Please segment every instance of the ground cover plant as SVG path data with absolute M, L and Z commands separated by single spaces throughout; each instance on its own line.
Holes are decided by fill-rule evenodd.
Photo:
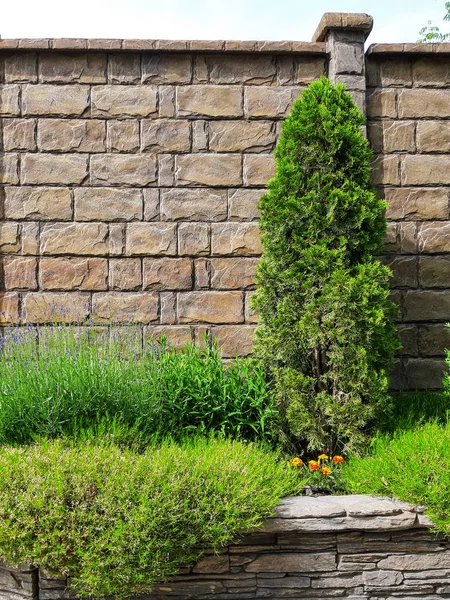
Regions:
M 169 435 L 177 439 L 191 433 L 200 434 L 215 431 L 242 439 L 262 439 L 267 433 L 267 424 L 276 411 L 272 395 L 260 361 L 253 359 L 237 359 L 230 366 L 223 363 L 215 346 L 203 349 L 189 345 L 179 352 L 165 344 L 148 344 L 141 354 L 114 339 L 97 343 L 83 331 L 81 337 L 78 328 L 56 328 L 46 332 L 45 341 L 37 347 L 33 331 L 12 330 L 6 335 L 0 357 L 0 443 L 17 444 L 27 443 L 38 437 L 73 435 L 86 428 L 123 433 L 132 431 L 131 439 L 146 444 Z
M 127 596 L 149 588 L 153 582 L 176 573 L 179 566 L 197 560 L 200 547 L 218 548 L 261 523 L 263 517 L 269 517 L 282 496 L 299 493 L 302 484 L 297 472 L 266 447 L 222 439 L 196 439 L 179 444 L 168 442 L 141 453 L 96 440 L 80 442 L 55 440 L 20 448 L 3 446 L 0 451 L 0 556 L 12 565 L 28 562 L 62 574 L 73 574 L 71 585 L 77 591 L 97 597 L 103 595 Z
M 342 84 L 335 86 L 324 77 L 310 85 L 293 107 L 283 126 L 275 154 L 277 170 L 260 203 L 263 254 L 256 277 L 258 286 L 252 306 L 260 314 L 255 352 L 273 378 L 282 427 L 300 448 L 331 453 L 359 450 L 364 444 L 367 425 L 388 405 L 388 375 L 392 365 L 394 351 L 399 345 L 393 322 L 395 308 L 388 298 L 389 270 L 372 256 L 379 249 L 385 229 L 385 202 L 376 197 L 370 184 L 370 148 L 361 131 L 365 119 Z

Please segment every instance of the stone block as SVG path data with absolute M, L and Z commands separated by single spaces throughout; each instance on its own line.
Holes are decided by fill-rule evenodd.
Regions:
M 393 555 L 381 560 L 378 564 L 378 569 L 398 571 L 421 571 L 437 569 L 445 569 L 450 568 L 450 551 L 433 554 L 415 554 Z M 411 363 L 416 363 L 419 361 L 411 361 Z M 433 576 L 431 572 L 429 576 Z
M 251 289 L 255 287 L 254 279 L 259 259 L 255 258 L 214 258 L 210 260 L 211 272 L 211 285 L 212 289 Z
M 328 576 L 323 575 L 317 578 L 312 579 L 311 584 L 312 589 L 317 588 L 321 590 L 334 589 L 334 588 L 343 589 L 352 588 L 363 585 L 363 579 L 362 574 L 344 573 L 339 573 Z
M 54 258 L 41 258 L 39 268 L 39 277 L 41 290 L 79 290 L 83 291 L 96 290 L 107 290 L 108 269 L 107 260 L 100 258 L 68 258 L 56 257 Z
M 91 156 L 91 184 L 96 185 L 105 185 L 144 186 L 152 184 L 156 182 L 156 161 L 154 156 L 149 154 L 110 154 L 106 155 L 95 155 Z
M 363 75 L 364 61 L 364 54 L 359 46 L 360 45 L 353 45 L 346 43 L 340 43 L 338 42 L 333 44 L 333 61 L 335 64 L 336 73 L 342 73 L 359 75 Z
M 125 223 L 113 223 L 109 225 L 109 236 L 108 240 L 109 244 L 109 256 L 120 256 L 124 254 L 125 248 Z
M 89 106 L 89 86 L 83 85 L 42 85 L 24 85 L 22 91 L 22 107 L 23 115 L 27 116 L 34 115 L 39 116 L 43 115 L 48 116 L 82 116 Z
M 276 61 L 274 56 L 270 55 L 263 55 L 251 54 L 243 55 L 216 54 L 210 55 L 205 58 L 206 65 L 209 73 L 209 82 L 215 84 L 235 84 L 240 83 L 248 85 L 269 85 L 275 81 L 276 77 Z
M 183 292 L 178 295 L 178 319 L 180 323 L 187 323 L 200 322 L 216 324 L 237 323 L 243 323 L 243 296 L 242 292 L 232 291 L 227 292 L 205 291 L 194 291 L 192 292 Z
M 37 255 L 39 251 L 39 243 L 40 227 L 39 223 L 31 222 L 26 222 L 22 224 L 22 255 Z
M 257 323 L 258 321 L 258 315 L 257 313 L 253 311 L 251 301 L 252 295 L 253 297 L 254 292 L 246 292 L 245 295 L 245 322 L 248 323 Z
M 192 122 L 192 152 L 204 152 L 208 150 L 208 130 L 207 121 L 201 120 L 196 120 Z
M 178 230 L 178 249 L 180 255 L 190 255 L 195 256 L 208 255 L 210 252 L 210 225 L 206 223 L 197 222 L 193 222 L 189 223 L 180 223 Z
M 396 586 L 402 583 L 403 579 L 403 575 L 399 571 L 394 571 L 382 570 L 378 569 L 374 571 L 364 572 L 363 575 L 364 584 L 366 588 L 379 587 L 385 587 Z
M 168 345 L 176 349 L 180 349 L 193 342 L 193 333 L 191 327 L 187 326 L 175 326 L 148 326 L 144 327 L 144 344 L 151 344 L 156 342 L 163 336 L 166 338 Z
M 23 295 L 23 321 L 26 323 L 38 323 L 42 324 L 49 323 L 80 323 L 88 317 L 89 313 L 89 294 L 81 292 L 54 293 L 31 292 Z
M 424 89 L 414 88 L 412 89 L 403 89 L 398 92 L 398 117 L 403 118 L 448 117 L 448 108 L 450 100 L 450 90 L 440 89 Z
M 199 574 L 210 574 L 225 573 L 229 572 L 229 557 L 226 553 L 225 555 L 207 555 L 202 557 L 195 565 L 192 570 L 192 573 Z
M 150 292 L 108 292 L 93 294 L 92 301 L 92 317 L 94 323 L 104 323 L 108 324 L 115 323 L 150 323 L 158 320 L 158 295 Z
M 195 186 L 201 185 L 208 186 L 237 186 L 242 184 L 241 159 L 241 155 L 225 154 L 220 155 L 208 154 L 186 154 L 176 156 L 176 178 L 178 185 Z
M 118 54 L 109 54 L 108 59 L 108 67 L 107 71 L 108 77 L 108 83 L 116 84 L 131 83 L 140 83 L 141 77 L 141 58 L 140 54 L 130 53 L 122 53 Z
M 321 56 L 294 56 L 294 69 L 293 82 L 296 84 L 300 84 L 307 85 L 313 81 L 320 78 L 321 76 L 325 74 L 325 59 Z
M 41 234 L 41 239 L 40 250 L 42 255 L 92 255 L 96 256 L 108 254 L 108 225 L 101 223 L 50 223 L 43 226 Z
M 382 61 L 379 66 L 379 74 L 380 82 L 382 87 L 387 87 L 391 86 L 400 87 L 412 86 L 412 70 L 411 61 L 408 57 L 403 58 L 397 57 L 395 60 L 390 59 Z
M 446 349 L 450 349 L 450 328 L 445 324 L 438 324 L 434 325 L 424 325 L 420 326 L 418 331 L 420 352 L 421 356 L 428 357 L 434 356 L 439 357 L 444 357 Z
M 226 223 L 216 223 L 212 225 L 212 255 L 225 255 L 254 256 L 260 255 L 262 251 L 260 243 L 260 233 L 257 223 L 245 223 L 230 222 Z
M 13 324 L 19 322 L 19 294 L 12 292 L 5 292 L 7 293 L 0 292 L 0 324 Z
M 411 254 L 416 253 L 418 249 L 417 230 L 417 224 L 413 222 L 401 222 L 397 224 L 399 237 L 400 249 L 401 253 Z
M 367 124 L 367 137 L 369 141 L 372 150 L 374 154 L 383 154 L 383 121 L 372 121 Z
M 26 184 L 37 184 L 78 185 L 84 182 L 88 174 L 88 155 L 64 154 L 55 155 L 53 154 L 38 154 L 26 154 L 22 156 L 21 165 L 21 183 Z
M 159 86 L 158 94 L 159 98 L 159 117 L 175 117 L 175 86 Z
M 32 151 L 36 150 L 35 131 L 35 123 L 34 119 L 3 119 L 3 150 L 8 151 L 21 150 Z
M 418 234 L 418 244 L 419 252 L 428 253 L 437 253 L 450 251 L 450 222 L 431 221 L 422 223 L 419 225 Z
M 69 119 L 39 119 L 38 123 L 37 134 L 38 147 L 41 151 L 74 152 L 104 152 L 106 148 L 106 130 L 104 121 L 87 119 L 67 120 Z
M 385 198 L 389 205 L 386 215 L 388 219 L 398 220 L 403 219 L 420 221 L 434 219 L 449 219 L 449 194 L 448 189 L 442 188 L 393 188 L 387 187 L 384 191 Z
M 266 121 L 211 121 L 209 124 L 209 149 L 214 152 L 265 152 L 273 150 L 276 139 L 276 132 L 275 123 Z
M 142 133 L 142 138 L 141 142 L 142 150 L 148 150 L 167 153 L 172 152 L 189 152 L 191 144 L 190 137 L 190 124 L 187 120 L 165 119 L 153 119 L 149 120 L 145 119 L 141 121 Z
M 9 184 L 15 185 L 19 183 L 18 170 L 18 154 L 0 154 L 0 183 Z
M 142 277 L 141 260 L 137 258 L 121 258 L 117 259 L 111 259 L 109 262 L 109 285 L 111 290 L 136 290 L 142 287 Z
M 144 188 L 143 192 L 144 200 L 144 220 L 147 221 L 158 220 L 160 215 L 160 193 L 159 189 L 151 188 Z
M 387 224 L 385 238 L 384 236 L 382 249 L 384 253 L 400 252 L 400 245 L 398 228 L 398 224 L 394 222 L 388 222 Z
M 9 85 L 0 85 L 0 116 L 16 116 L 20 115 L 20 105 L 19 101 L 20 93 L 20 85 Z
M 175 185 L 175 155 L 171 154 L 157 154 L 158 164 L 158 185 L 161 187 L 170 187 Z
M 163 84 L 187 84 L 191 82 L 192 76 L 192 57 L 187 54 L 176 54 L 151 53 L 142 55 L 142 79 L 143 83 Z
M 186 220 L 205 221 L 222 221 L 227 219 L 227 192 L 224 190 L 218 190 L 205 188 L 197 189 L 190 188 L 186 189 L 174 188 L 161 190 L 161 219 L 168 221 Z
M 383 263 L 391 269 L 392 275 L 390 283 L 390 288 L 414 288 L 418 287 L 418 257 L 412 256 L 386 256 L 381 259 Z
M 160 255 L 175 255 L 177 249 L 176 224 L 172 223 L 154 222 L 144 222 L 140 223 L 130 223 L 127 225 L 126 242 L 126 252 L 128 256 L 145 255 L 157 256 Z
M 4 56 L 4 79 L 6 83 L 11 83 L 15 82 L 22 83 L 37 83 L 37 54 L 33 52 L 22 52 Z
M 402 185 L 406 186 L 411 185 L 429 185 L 450 184 L 450 155 L 440 154 L 438 155 L 403 155 L 401 161 L 401 177 Z
M 110 120 L 106 122 L 107 130 L 106 143 L 107 141 L 107 150 L 115 152 L 138 152 L 140 148 L 140 143 L 139 120 L 126 119 L 128 120 Z
M 383 184 L 400 185 L 399 168 L 399 156 L 395 155 L 376 155 L 372 162 L 372 176 L 371 176 L 373 185 L 381 185 Z
M 245 114 L 247 117 L 260 118 L 281 118 L 287 115 L 291 107 L 293 102 L 301 93 L 301 88 L 295 87 L 246 87 L 244 97 Z
M 409 290 L 405 293 L 404 300 L 404 321 L 409 322 L 416 322 L 438 321 L 447 322 L 450 309 L 450 291 L 420 290 Z
M 149 86 L 129 86 L 107 85 L 92 87 L 92 117 L 99 117 L 113 118 L 120 117 L 147 117 L 157 112 L 157 93 L 156 88 Z
M 446 153 L 450 151 L 450 122 L 441 120 L 439 121 L 418 121 L 417 126 L 417 146 L 418 152 L 439 152 Z
M 420 287 L 427 288 L 447 288 L 450 280 L 450 256 L 446 255 L 438 255 L 434 256 L 421 256 L 419 260 L 419 281 Z
M 383 127 L 383 146 L 384 152 L 388 153 L 401 151 L 410 152 L 415 152 L 415 121 L 385 121 L 382 123 Z
M 5 188 L 5 198 L 4 211 L 6 219 L 12 219 L 21 220 L 25 219 L 42 220 L 69 220 L 72 216 L 71 196 L 69 188 L 43 187 L 31 187 L 25 186 L 17 187 L 9 186 Z
M 13 290 L 20 289 L 35 290 L 37 287 L 36 270 L 37 272 L 37 262 L 35 258 L 21 257 L 6 257 L 3 262 L 4 285 L 6 290 Z
M 368 89 L 366 96 L 366 100 L 367 114 L 368 118 L 376 117 L 397 117 L 397 109 L 396 104 L 397 90 L 393 89 Z
M 250 186 L 265 186 L 270 179 L 275 175 L 275 161 L 273 155 L 264 154 L 262 155 L 244 155 L 243 172 L 244 184 Z
M 413 62 L 413 74 L 414 84 L 417 86 L 445 87 L 450 85 L 450 62 L 446 59 L 440 59 L 434 56 L 432 57 L 418 57 Z
M 293 552 L 291 553 L 278 553 L 280 554 L 268 553 L 259 556 L 251 563 L 245 566 L 246 572 L 267 573 L 300 573 L 319 572 L 334 571 L 336 568 L 336 553 L 299 553 Z
M 89 52 L 85 54 L 81 53 L 74 54 L 52 53 L 41 53 L 39 59 L 39 81 L 45 83 L 82 83 L 97 84 L 106 83 L 106 54 Z
M 243 115 L 242 100 L 243 91 L 241 87 L 235 86 L 198 85 L 182 87 L 177 90 L 177 112 L 178 116 L 191 117 L 239 117 Z
M 193 265 L 191 260 L 186 258 L 144 258 L 143 263 L 143 283 L 144 289 L 161 290 L 187 290 L 192 289 L 193 283 Z
M 209 261 L 205 259 L 201 258 L 194 261 L 195 283 L 195 289 L 208 289 L 210 286 L 210 268 Z
M 239 221 L 248 221 L 257 220 L 259 217 L 259 211 L 257 207 L 262 196 L 266 190 L 264 189 L 241 189 L 229 190 L 228 194 L 229 198 L 229 219 Z
M 177 316 L 176 312 L 177 308 L 177 294 L 173 292 L 161 292 L 159 296 L 160 298 L 160 320 L 161 324 L 173 324 L 177 322 Z
M 402 347 L 397 353 L 398 355 L 405 356 L 418 356 L 418 330 L 416 325 L 400 325 L 397 327 Z
M 17 223 L 9 222 L 0 222 L 0 253 L 5 254 L 15 254 L 19 252 L 21 248 L 20 235 L 19 225 Z
M 211 332 L 213 338 L 217 340 L 221 356 L 225 358 L 233 358 L 239 356 L 248 356 L 252 353 L 253 347 L 253 342 L 255 327 L 251 325 L 228 325 L 226 326 L 212 327 Z
M 140 189 L 134 189 L 102 188 L 97 187 L 93 188 L 75 188 L 74 193 L 75 221 L 126 221 L 141 220 L 143 215 L 142 200 L 142 194 Z

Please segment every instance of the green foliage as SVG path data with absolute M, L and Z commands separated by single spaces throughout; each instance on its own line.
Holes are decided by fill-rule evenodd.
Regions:
M 391 410 L 379 415 L 376 426 L 379 432 L 384 433 L 391 433 L 415 429 L 419 426 L 431 421 L 435 421 L 441 424 L 445 424 L 450 416 L 450 400 L 449 396 L 440 392 L 431 392 L 422 391 L 418 392 L 405 392 L 392 395 Z
M 449 41 L 450 37 L 450 33 L 441 33 L 439 27 L 433 25 L 431 20 L 429 20 L 426 26 L 420 29 L 419 34 L 421 36 L 417 41 L 417 43 L 441 43 Z M 446 2 L 445 7 L 446 13 L 444 17 L 444 21 L 450 21 L 450 2 Z
M 276 412 L 273 399 L 261 363 L 253 359 L 237 359 L 229 367 L 223 364 L 216 347 L 202 350 L 191 345 L 178 352 L 166 345 L 149 345 L 143 354 L 137 355 L 132 348 L 114 339 L 107 343 L 90 339 L 85 330 L 67 327 L 49 329 L 46 342 L 37 349 L 33 330 L 16 330 L 7 332 L 0 358 L 0 443 L 19 444 L 27 443 L 38 437 L 73 435 L 85 428 L 106 430 L 115 437 L 123 431 L 134 430 L 130 441 L 145 444 L 154 438 L 170 435 L 176 438 L 192 433 L 205 433 L 216 431 L 239 438 L 249 439 L 264 438 L 267 434 L 267 423 Z
M 176 573 L 179 566 L 197 560 L 201 547 L 219 547 L 259 524 L 271 514 L 281 497 L 298 492 L 302 484 L 298 474 L 266 448 L 232 441 L 192 439 L 180 447 L 171 442 L 140 455 L 105 442 L 76 444 L 57 440 L 21 448 L 0 447 L 0 556 L 13 566 L 27 561 L 53 572 L 75 575 L 72 583 L 78 592 L 95 596 L 112 595 L 122 597 L 144 591 L 154 582 Z
M 280 412 L 281 427 L 302 446 L 331 453 L 359 449 L 364 442 L 364 428 L 375 415 L 386 408 L 388 377 L 394 350 L 399 346 L 392 320 L 396 310 L 388 298 L 389 270 L 373 258 L 372 253 L 379 248 L 385 229 L 385 202 L 376 198 L 369 182 L 371 152 L 361 129 L 365 119 L 342 84 L 335 86 L 324 78 L 311 84 L 294 106 L 290 115 L 284 123 L 275 154 L 277 171 L 260 203 L 263 254 L 256 278 L 258 286 L 253 305 L 260 318 L 255 351 L 273 377 Z
M 374 442 L 370 455 L 362 458 L 356 456 L 350 457 L 348 464 L 344 466 L 343 473 L 344 482 L 349 493 L 367 493 L 392 495 L 416 505 L 422 505 L 428 508 L 427 513 L 440 529 L 446 533 L 450 534 L 450 421 L 443 425 L 436 422 L 431 422 L 413 430 L 398 433 L 392 438 L 386 436 L 377 438 Z

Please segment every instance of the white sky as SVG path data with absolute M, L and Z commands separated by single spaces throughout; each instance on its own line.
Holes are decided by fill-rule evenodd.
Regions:
M 445 32 L 450 31 L 450 24 L 442 21 L 445 12 L 443 0 L 318 0 L 314 2 L 304 0 L 32 0 L 0 0 L 0 34 L 2 38 L 27 37 L 98 37 L 131 38 L 207 39 L 310 40 L 323 12 L 366 12 L 374 17 L 375 25 L 368 42 L 415 42 L 418 37 L 418 31 L 430 19 Z

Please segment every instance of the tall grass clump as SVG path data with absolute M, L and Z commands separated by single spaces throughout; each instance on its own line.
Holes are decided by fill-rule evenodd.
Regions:
M 274 383 L 278 406 L 287 434 L 299 447 L 331 453 L 358 450 L 365 443 L 367 427 L 389 402 L 388 375 L 393 363 L 393 355 L 399 344 L 393 321 L 395 307 L 388 297 L 390 271 L 373 257 L 379 249 L 386 228 L 385 201 L 377 198 L 370 183 L 370 147 L 360 129 L 366 121 L 343 84 L 333 85 L 326 77 L 312 83 L 296 102 L 282 127 L 281 135 L 275 152 L 276 172 L 260 202 L 263 252 L 256 279 L 258 287 L 252 306 L 260 314 L 255 352 L 262 360 Z
M 38 347 L 32 333 L 18 329 L 6 335 L 0 354 L 0 444 L 23 444 L 39 438 L 75 435 L 84 429 L 119 432 L 131 431 L 131 439 L 144 443 L 167 436 L 178 438 L 188 434 L 217 432 L 243 439 L 260 439 L 268 434 L 268 423 L 276 411 L 261 363 L 253 359 L 237 359 L 230 365 L 224 365 L 216 346 L 203 349 L 189 345 L 178 352 L 166 344 L 148 344 L 140 354 L 116 341 L 98 342 L 70 327 L 56 327 L 45 331 L 45 342 Z
M 266 448 L 253 444 L 227 440 L 194 438 L 180 446 L 170 441 L 140 454 L 106 442 L 84 443 L 55 440 L 24 447 L 0 447 L 0 556 L 12 565 L 28 562 L 54 572 L 72 576 L 71 584 L 76 592 L 94 597 L 107 596 L 123 597 L 146 591 L 154 583 L 176 573 L 179 566 L 189 564 L 198 559 L 202 548 L 218 548 L 258 525 L 271 514 L 281 497 L 300 492 L 301 480 L 297 473 Z

